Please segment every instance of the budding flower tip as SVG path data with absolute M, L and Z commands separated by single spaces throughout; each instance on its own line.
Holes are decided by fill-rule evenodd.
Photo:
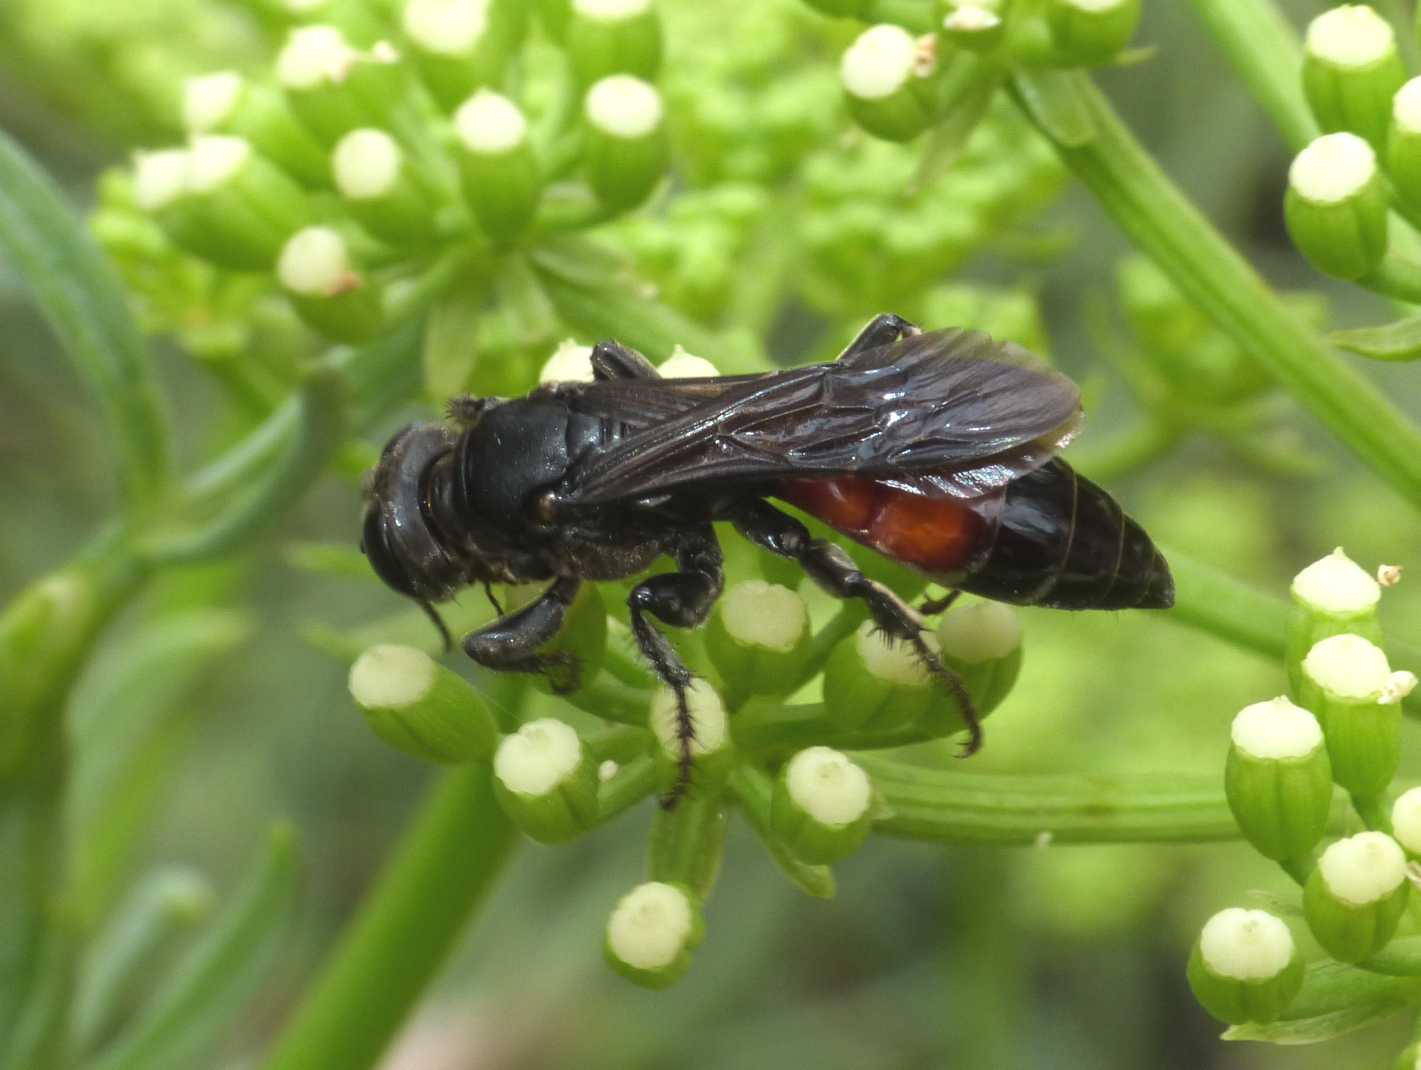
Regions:
M 1247 706 L 1234 718 L 1231 728 L 1231 740 L 1236 747 L 1253 757 L 1266 760 L 1286 760 L 1303 758 L 1317 750 L 1324 742 L 1323 730 L 1312 713 L 1296 705 L 1284 695 Z
M 278 82 L 285 88 L 299 90 L 312 89 L 324 82 L 337 83 L 344 81 L 359 56 L 358 51 L 349 43 L 340 29 L 332 25 L 317 24 L 298 27 L 292 30 L 277 57 L 275 70 Z
M 365 200 L 378 198 L 388 193 L 397 182 L 404 157 L 403 151 L 393 137 L 378 128 L 361 128 L 346 134 L 337 144 L 332 154 L 332 172 L 337 187 L 342 195 L 352 200 Z
M 1307 52 L 1318 59 L 1338 67 L 1355 68 L 1369 67 L 1386 57 L 1395 50 L 1395 35 L 1389 22 L 1366 4 L 1344 4 L 1318 15 L 1308 26 L 1305 42 Z
M 648 136 L 660 126 L 663 118 L 663 104 L 660 94 L 654 86 L 642 79 L 629 74 L 616 74 L 601 79 L 592 85 L 585 98 L 584 109 L 588 121 L 597 129 L 612 136 L 630 140 Z
M 461 104 L 454 114 L 454 129 L 461 142 L 471 152 L 488 155 L 499 155 L 512 151 L 524 143 L 527 135 L 527 121 L 522 111 L 514 101 L 492 89 L 481 88 Z
M 721 620 L 731 638 L 743 645 L 761 647 L 781 652 L 792 651 L 810 627 L 807 605 L 798 593 L 780 585 L 752 579 L 734 585 L 723 594 L 720 604 Z
M 658 366 L 658 372 L 664 378 L 706 378 L 719 376 L 720 372 L 713 363 L 705 358 L 689 353 L 678 343 L 674 348 L 670 357 Z
M 252 155 L 252 146 L 246 139 L 229 135 L 203 134 L 192 139 L 187 157 L 185 183 L 186 191 L 200 193 L 217 189 L 234 176 L 245 165 Z
M 697 909 L 686 892 L 672 883 L 653 881 L 637 886 L 620 899 L 609 917 L 606 933 L 606 948 L 617 960 L 637 970 L 658 971 L 672 966 L 694 944 L 697 925 Z
M 404 9 L 402 22 L 405 34 L 427 52 L 458 56 L 465 55 L 478 45 L 488 26 L 490 0 L 409 0 Z
M 1392 102 L 1392 117 L 1398 128 L 1404 132 L 1414 134 L 1421 133 L 1421 75 L 1406 81 L 1394 94 Z
M 1342 699 L 1359 700 L 1377 699 L 1390 680 L 1391 672 L 1385 653 L 1368 639 L 1358 635 L 1346 633 L 1321 640 L 1312 646 L 1302 663 L 1303 672 L 1324 690 Z
M 220 71 L 186 79 L 182 89 L 182 114 L 185 127 L 194 133 L 204 133 L 218 126 L 230 116 L 240 97 L 244 84 L 243 76 L 233 71 Z
M 351 264 L 346 243 L 337 230 L 324 226 L 311 226 L 298 231 L 283 246 L 277 262 L 277 277 L 284 287 L 295 294 L 311 297 L 333 297 L 359 288 L 361 283 Z
M 525 723 L 514 733 L 501 741 L 494 756 L 494 774 L 507 790 L 519 796 L 543 797 L 553 791 L 577 769 L 583 757 L 582 742 L 576 731 L 564 722 L 550 717 Z
M 1002 603 L 983 601 L 956 607 L 944 615 L 936 633 L 943 653 L 968 664 L 977 664 L 1006 657 L 1021 644 L 1021 622 L 1016 610 Z
M 1215 914 L 1206 923 L 1201 932 L 1199 947 L 1202 959 L 1211 971 L 1218 975 L 1239 981 L 1259 981 L 1275 977 L 1288 967 L 1296 952 L 1292 933 L 1281 919 L 1265 911 L 1240 908 L 1229 908 Z
M 966 4 L 952 10 L 943 20 L 943 28 L 951 32 L 966 33 L 984 33 L 999 28 L 1002 24 L 1001 18 L 997 13 L 986 7 L 973 4 Z
M 1312 563 L 1297 574 L 1292 582 L 1292 592 L 1297 599 L 1322 612 L 1340 616 L 1352 616 L 1364 613 L 1376 605 L 1380 597 L 1380 586 L 1374 578 L 1347 556 L 1340 545 L 1330 554 Z
M 1319 874 L 1333 896 L 1349 905 L 1362 906 L 1376 902 L 1392 894 L 1406 879 L 1407 860 L 1401 847 L 1393 837 L 1378 831 L 1366 831 L 1333 843 L 1323 853 L 1318 863 Z
M 873 26 L 862 32 L 843 55 L 840 67 L 841 80 L 847 93 L 864 100 L 877 100 L 891 96 L 903 87 L 921 62 L 918 43 L 908 31 L 897 25 L 887 23 Z
M 1421 787 L 1410 789 L 1398 796 L 1393 805 L 1391 815 L 1393 835 L 1405 850 L 1413 854 L 1421 854 Z
M 185 148 L 170 148 L 152 151 L 138 151 L 133 154 L 134 196 L 139 207 L 144 211 L 155 212 L 177 199 L 185 190 L 188 168 L 189 150 Z
M 593 347 L 581 344 L 569 337 L 560 343 L 539 371 L 539 384 L 558 382 L 591 382 L 594 377 L 590 359 Z
M 912 687 L 924 686 L 930 682 L 930 675 L 908 642 L 892 642 L 878 630 L 871 620 L 861 625 L 854 635 L 855 649 L 869 675 L 889 684 Z M 924 633 L 923 638 L 930 647 L 937 648 L 940 642 L 933 633 Z
M 786 770 L 786 784 L 790 797 L 819 824 L 834 828 L 848 826 L 862 819 L 869 810 L 873 800 L 872 784 L 864 770 L 841 752 L 825 746 L 815 746 L 799 751 L 789 760 Z
M 1350 199 L 1362 191 L 1377 176 L 1377 161 L 1374 149 L 1362 138 L 1345 130 L 1317 137 L 1295 157 L 1289 169 L 1289 185 L 1305 200 L 1320 204 L 1336 203 Z
M 427 654 L 413 647 L 393 644 L 380 644 L 368 648 L 353 663 L 348 676 L 348 689 L 356 703 L 365 709 L 400 709 L 410 706 L 425 696 L 433 685 L 436 671 L 435 663 Z

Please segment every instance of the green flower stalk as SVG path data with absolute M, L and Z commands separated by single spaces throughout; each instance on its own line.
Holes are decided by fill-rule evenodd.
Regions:
M 1303 909 L 1313 935 L 1326 951 L 1341 962 L 1358 963 L 1384 948 L 1396 931 L 1407 901 L 1406 856 L 1398 843 L 1383 832 L 1367 831 L 1332 844 L 1323 854 L 1304 888 Z
M 1399 200 L 1410 213 L 1421 213 L 1421 77 L 1408 80 L 1395 94 L 1391 106 L 1391 122 L 1387 139 L 1385 156 L 1388 176 Z
M 1281 919 L 1264 911 L 1230 908 L 1213 915 L 1203 928 L 1189 960 L 1187 976 L 1196 999 L 1213 1016 L 1229 1024 L 1276 1021 L 1301 990 L 1304 966 L 1290 931 Z
M 1393 674 L 1383 651 L 1361 636 L 1342 634 L 1323 640 L 1313 646 L 1302 662 L 1303 687 L 1299 697 L 1302 704 L 1314 712 L 1323 726 L 1335 782 L 1356 796 L 1367 798 L 1378 795 L 1394 777 L 1399 762 L 1401 709 L 1400 701 L 1415 686 L 1415 677 L 1407 671 Z
M 1384 149 L 1394 95 L 1407 78 L 1390 23 L 1368 5 L 1341 5 L 1314 18 L 1306 33 L 1302 83 L 1308 103 L 1324 131 L 1350 131 L 1368 140 L 1377 151 Z
M 1233 720 L 1225 777 L 1226 795 L 1244 837 L 1265 857 L 1281 862 L 1306 859 L 1326 831 L 1333 792 L 1332 773 L 1321 727 L 1312 714 L 1282 697 L 1245 707 Z
M 1421 788 L 1411 788 L 1399 795 L 1393 805 L 1391 812 L 1391 834 L 1412 859 L 1421 857 Z
M 866 772 L 842 752 L 817 745 L 798 752 L 784 764 L 777 778 L 771 804 L 771 830 L 797 857 L 810 864 L 836 862 L 859 850 L 869 833 L 873 817 L 875 791 Z
M 351 131 L 337 143 L 331 156 L 330 169 L 337 190 L 344 199 L 353 217 L 372 234 L 394 247 L 425 246 L 434 238 L 438 201 L 400 144 L 388 132 L 367 127 Z
M 588 85 L 608 75 L 624 73 L 651 80 L 658 73 L 662 57 L 661 27 L 652 0 L 572 0 L 564 27 L 563 41 L 575 75 L 581 85 Z
M 454 116 L 454 127 L 460 150 L 459 165 L 465 199 L 483 231 L 497 243 L 510 243 L 532 220 L 543 190 L 540 168 L 529 141 L 527 122 L 521 110 L 512 100 L 490 89 L 480 89 L 460 105 Z
M 293 115 L 280 92 L 273 87 L 256 84 L 234 71 L 220 71 L 188 79 L 183 85 L 182 112 L 184 125 L 191 134 L 228 134 L 245 138 L 262 154 L 287 171 L 308 187 L 323 188 L 329 184 L 330 178 L 327 156 L 321 145 Z
M 1101 64 L 1108 61 L 1127 46 L 1134 35 L 1142 14 L 1141 0 L 1048 0 L 1046 13 L 1052 41 L 1061 63 L 1072 66 Z
M 840 76 L 850 112 L 859 125 L 874 136 L 891 141 L 907 141 L 921 134 L 934 118 L 933 91 L 937 66 L 932 38 L 916 39 L 906 30 L 893 24 L 880 24 L 865 30 L 843 55 L 840 65 Z
M 725 698 L 731 707 L 737 707 L 749 694 L 786 695 L 801 677 L 809 655 L 810 640 L 809 613 L 802 597 L 787 587 L 751 579 L 732 586 L 723 593 L 705 631 L 706 650 L 721 679 Z
M 445 109 L 450 111 L 480 86 L 498 84 L 525 31 L 527 17 L 524 0 L 410 0 L 403 7 L 402 26 L 414 66 L 425 86 Z
M 545 844 L 569 841 L 594 825 L 598 815 L 598 766 L 573 728 L 559 720 L 547 718 L 528 722 L 499 744 L 493 763 L 495 796 L 511 821 L 528 836 Z
M 604 205 L 614 212 L 629 210 L 644 201 L 666 173 L 669 149 L 663 123 L 663 100 L 654 86 L 636 76 L 619 74 L 600 79 L 587 92 L 583 106 L 584 134 L 582 169 L 589 186 Z
M 689 968 L 691 953 L 704 937 L 704 923 L 700 905 L 689 889 L 677 884 L 653 881 L 639 885 L 620 899 L 609 917 L 604 942 L 605 957 L 614 970 L 636 983 L 652 989 L 664 988 L 675 982 Z
M 367 650 L 352 665 L 348 680 L 349 691 L 377 735 L 398 749 L 424 760 L 442 763 L 458 763 L 490 760 L 498 745 L 498 725 L 480 697 L 465 680 L 413 647 L 379 644 Z
M 395 49 L 386 42 L 380 42 L 367 51 L 355 48 L 335 26 L 313 25 L 293 30 L 276 60 L 276 77 L 296 118 L 325 146 L 334 146 L 346 133 L 362 127 L 389 127 L 396 108 L 405 95 L 404 72 Z
M 1286 647 L 1290 686 L 1296 695 L 1302 691 L 1302 661 L 1315 644 L 1334 635 L 1349 633 L 1360 635 L 1374 643 L 1382 641 L 1376 613 L 1381 589 L 1377 581 L 1347 556 L 1340 546 L 1332 553 L 1308 566 L 1297 574 L 1291 586 L 1292 608 L 1288 619 Z
M 1292 242 L 1320 272 L 1352 281 L 1372 273 L 1381 263 L 1388 247 L 1387 223 L 1388 199 L 1373 147 L 1353 133 L 1342 132 L 1325 135 L 1313 141 L 1295 159 L 1289 171 L 1289 183 L 1285 198 L 1285 220 Z
M 295 308 L 308 325 L 321 334 L 340 341 L 361 341 L 376 334 L 383 323 L 383 311 L 379 292 L 354 265 L 348 244 L 336 229 L 324 226 L 308 226 L 295 232 L 282 248 L 276 267 L 277 279 L 287 292 Z

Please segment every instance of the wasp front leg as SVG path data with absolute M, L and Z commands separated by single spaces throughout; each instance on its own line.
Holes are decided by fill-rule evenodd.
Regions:
M 959 676 L 946 666 L 922 638 L 922 627 L 909 607 L 887 587 L 865 576 L 843 549 L 828 540 L 814 538 L 801 522 L 760 501 L 743 509 L 735 519 L 736 529 L 750 540 L 779 555 L 795 560 L 816 584 L 840 598 L 862 599 L 878 629 L 891 641 L 907 641 L 923 666 L 953 694 L 970 735 L 962 756 L 974 754 L 981 746 L 982 733 L 974 702 Z
M 686 695 L 694 677 L 670 643 L 646 618 L 647 613 L 674 627 L 691 628 L 703 623 L 721 592 L 724 584 L 722 551 L 709 527 L 683 537 L 675 553 L 679 572 L 654 576 L 637 585 L 628 596 L 630 622 L 636 642 L 661 682 L 673 692 L 676 700 L 676 733 L 679 745 L 679 769 L 676 783 L 661 800 L 663 808 L 672 809 L 689 787 L 692 770 L 691 745 L 696 734 Z
M 467 636 L 463 642 L 464 651 L 477 663 L 493 670 L 546 674 L 555 692 L 566 693 L 577 689 L 580 679 L 580 667 L 575 657 L 566 651 L 546 655 L 539 650 L 556 637 L 582 582 L 569 576 L 559 579 L 537 600 L 507 616 Z

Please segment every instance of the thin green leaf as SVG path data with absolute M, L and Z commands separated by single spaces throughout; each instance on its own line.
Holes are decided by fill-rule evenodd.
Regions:
M 1360 1005 L 1302 1020 L 1281 1020 L 1267 1024 L 1245 1024 L 1231 1027 L 1222 1034 L 1222 1039 L 1232 1041 L 1261 1041 L 1281 1045 L 1305 1045 L 1330 1040 L 1367 1027 L 1399 1013 L 1407 1007 L 1408 1003 L 1387 1001 Z
M 1329 332 L 1327 338 L 1331 343 L 1343 349 L 1371 359 L 1392 362 L 1403 362 L 1421 359 L 1421 316 L 1413 316 L 1376 326 Z
M 144 1016 L 95 1064 L 95 1070 L 178 1070 L 211 1063 L 199 1056 L 211 1047 L 259 983 L 273 957 L 294 905 L 299 875 L 299 856 L 295 832 L 283 823 L 272 830 L 265 858 L 222 914 L 153 997 Z
M 130 513 L 146 508 L 157 498 L 168 476 L 170 461 L 168 427 L 154 379 L 147 346 L 127 307 L 121 287 L 95 245 L 72 215 L 57 188 L 16 142 L 0 131 L 0 252 L 10 259 L 27 282 L 39 306 L 69 356 L 104 405 L 116 431 L 119 476 L 125 506 Z

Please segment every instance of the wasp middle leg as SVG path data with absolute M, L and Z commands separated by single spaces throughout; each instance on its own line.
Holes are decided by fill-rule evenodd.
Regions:
M 961 756 L 969 756 L 981 748 L 982 731 L 973 701 L 960 677 L 946 666 L 922 638 L 922 627 L 907 604 L 884 585 L 866 577 L 842 548 L 827 540 L 814 538 L 803 524 L 761 500 L 743 508 L 734 521 L 736 529 L 748 539 L 773 552 L 796 561 L 818 585 L 837 597 L 862 599 L 877 627 L 890 641 L 906 641 L 922 665 L 949 690 L 957 702 L 970 736 Z
M 628 598 L 631 628 L 639 648 L 659 679 L 674 693 L 676 704 L 676 732 L 679 748 L 677 781 L 661 800 L 663 808 L 672 809 L 689 787 L 692 771 L 691 745 L 696 734 L 686 694 L 694 677 L 668 639 L 645 618 L 648 613 L 667 624 L 682 628 L 696 627 L 705 620 L 724 586 L 723 555 L 712 530 L 708 526 L 683 536 L 675 550 L 678 572 L 654 576 L 635 586 Z

